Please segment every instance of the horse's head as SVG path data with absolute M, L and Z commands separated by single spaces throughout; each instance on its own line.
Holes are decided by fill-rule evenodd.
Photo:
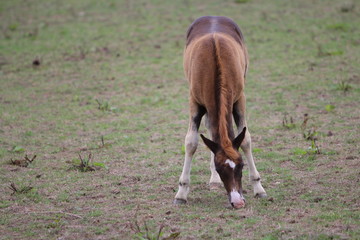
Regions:
M 208 139 L 201 134 L 201 136 L 206 146 L 214 153 L 215 157 L 214 159 L 215 163 L 216 169 L 222 181 L 227 192 L 230 204 L 235 208 L 240 208 L 245 206 L 245 200 L 242 194 L 242 171 L 244 164 L 240 154 L 238 150 L 245 136 L 246 128 L 244 128 L 242 132 L 232 141 L 232 147 L 236 152 L 235 156 L 229 157 L 225 150 L 221 146 L 221 145 Z

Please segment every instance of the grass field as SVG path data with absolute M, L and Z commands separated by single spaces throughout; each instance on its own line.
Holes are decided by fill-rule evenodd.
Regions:
M 316 0 L 298 1 L 294 0 L 204 1 L 152 1 L 38 0 L 1 0 L 0 6 L 0 239 L 146 239 L 146 233 L 156 235 L 161 227 L 162 238 L 176 239 L 360 239 L 360 109 L 360 3 L 355 1 Z M 193 163 L 189 201 L 186 206 L 174 206 L 172 202 L 176 192 L 184 155 L 183 145 L 188 123 L 188 90 L 182 67 L 182 55 L 187 28 L 193 20 L 204 15 L 223 15 L 234 19 L 243 31 L 250 56 L 250 68 L 246 82 L 247 120 L 253 138 L 254 156 L 264 187 L 269 195 L 268 199 L 255 199 L 246 176 L 244 180 L 246 208 L 238 210 L 228 210 L 225 190 L 210 191 L 207 184 L 210 178 L 209 151 L 200 143 Z M 200 126 L 201 133 L 207 134 L 205 127 Z

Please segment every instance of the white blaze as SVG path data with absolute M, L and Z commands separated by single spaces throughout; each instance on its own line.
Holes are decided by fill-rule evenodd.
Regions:
M 229 164 L 230 167 L 234 169 L 236 165 L 232 160 L 228 159 L 224 162 L 228 164 Z

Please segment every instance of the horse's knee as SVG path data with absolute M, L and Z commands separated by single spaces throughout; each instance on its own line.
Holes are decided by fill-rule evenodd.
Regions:
M 198 144 L 198 138 L 197 133 L 191 132 L 190 133 L 186 135 L 185 142 L 185 149 L 186 153 L 188 153 L 192 154 L 196 151 Z
M 249 149 L 251 146 L 251 136 L 248 130 L 247 129 L 245 136 L 245 137 L 241 144 L 241 148 L 244 149 Z

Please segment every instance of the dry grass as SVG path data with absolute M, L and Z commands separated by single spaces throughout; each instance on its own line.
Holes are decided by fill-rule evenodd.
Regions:
M 137 233 L 130 229 L 136 212 L 141 236 L 146 236 L 145 221 L 150 235 L 156 236 L 160 228 L 164 238 L 179 234 L 178 239 L 359 239 L 359 181 L 360 138 L 358 101 L 360 94 L 359 9 L 355 2 L 348 5 L 329 0 L 303 1 L 249 1 L 239 4 L 234 1 L 110 1 L 77 1 L 13 0 L 0 3 L 0 230 L 0 239 L 133 239 Z M 225 191 L 211 192 L 207 185 L 210 176 L 208 151 L 201 143 L 193 161 L 189 202 L 186 206 L 172 206 L 183 162 L 183 143 L 187 128 L 188 91 L 182 68 L 182 54 L 186 30 L 192 20 L 203 15 L 225 15 L 234 19 L 240 26 L 246 39 L 251 61 L 246 87 L 248 122 L 253 139 L 254 156 L 270 199 L 253 199 L 247 178 L 243 179 L 247 203 L 246 208 L 236 211 L 228 209 Z M 99 167 L 96 171 L 68 171 L 70 164 L 85 165 L 84 161 Z M 25 154 L 38 157 L 30 164 L 23 158 Z M 25 162 L 27 167 L 9 164 L 10 160 Z M 31 190 L 16 194 L 23 188 L 31 185 Z M 95 158 L 90 161 L 89 151 Z M 207 133 L 201 125 L 200 132 Z

